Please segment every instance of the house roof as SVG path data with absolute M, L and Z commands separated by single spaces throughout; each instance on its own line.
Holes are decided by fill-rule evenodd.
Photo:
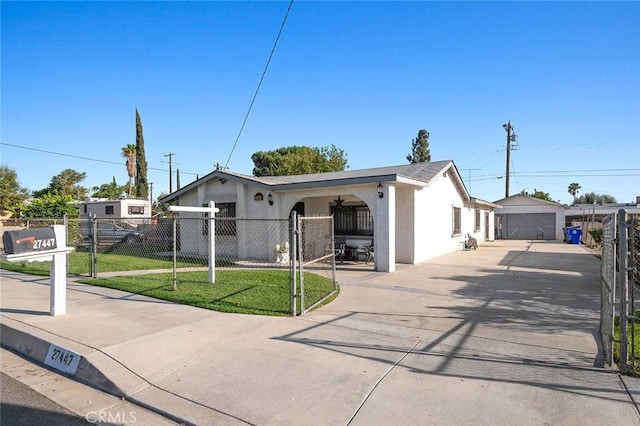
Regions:
M 272 191 L 282 191 L 317 188 L 379 182 L 394 182 L 421 187 L 428 186 L 434 177 L 448 172 L 451 177 L 466 201 L 471 199 L 452 160 L 428 162 L 354 170 L 297 175 L 281 176 L 268 176 L 258 177 L 220 170 L 216 170 L 163 198 L 162 202 L 171 202 L 186 192 L 212 179 L 226 179 L 239 181 L 260 186 Z
M 478 198 L 472 197 L 471 196 L 470 201 L 471 203 L 482 207 L 486 207 L 490 208 L 499 209 L 503 208 L 501 205 L 484 200 Z
M 533 201 L 540 204 L 547 204 L 550 206 L 561 207 L 567 210 L 569 207 L 563 204 L 552 201 L 545 200 L 528 195 L 520 194 L 515 194 L 508 197 L 495 201 L 494 203 L 502 206 L 506 205 L 513 206 L 517 206 L 517 204 L 512 204 L 508 203 L 519 198 L 521 199 L 525 199 L 529 201 Z

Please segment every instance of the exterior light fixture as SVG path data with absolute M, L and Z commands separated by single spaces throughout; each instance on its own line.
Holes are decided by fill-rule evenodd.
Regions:
M 382 184 L 380 182 L 377 186 L 377 193 L 379 198 L 383 198 L 384 197 L 383 188 Z
M 271 193 L 269 193 L 267 197 L 267 200 L 270 206 L 271 205 L 272 207 L 273 203 L 273 198 Z

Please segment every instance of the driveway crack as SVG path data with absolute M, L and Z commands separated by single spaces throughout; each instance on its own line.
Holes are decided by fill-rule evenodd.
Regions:
M 408 355 L 414 351 L 414 350 L 420 342 L 418 339 L 415 344 L 398 359 L 376 382 L 365 396 L 352 415 L 347 422 L 346 425 L 350 425 L 358 413 L 379 385 L 404 359 Z

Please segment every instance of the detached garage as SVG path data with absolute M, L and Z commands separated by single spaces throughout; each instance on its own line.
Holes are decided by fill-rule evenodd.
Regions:
M 543 200 L 526 195 L 518 194 L 494 202 L 502 207 L 499 213 L 495 213 L 495 239 L 528 240 L 563 240 L 564 236 L 565 214 L 567 207 L 558 203 Z

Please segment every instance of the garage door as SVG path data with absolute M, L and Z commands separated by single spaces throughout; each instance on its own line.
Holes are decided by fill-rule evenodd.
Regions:
M 556 230 L 555 224 L 556 222 L 556 213 L 523 213 L 521 214 L 506 214 L 500 215 L 502 228 L 500 234 L 502 238 L 506 239 L 521 240 L 525 239 L 550 240 L 555 240 Z

